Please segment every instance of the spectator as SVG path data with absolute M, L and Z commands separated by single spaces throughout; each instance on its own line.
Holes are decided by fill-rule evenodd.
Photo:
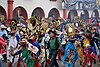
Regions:
M 5 35 L 8 36 L 7 31 L 4 29 L 7 28 L 3 25 L 1 25 L 0 28 L 0 36 L 3 36 L 3 34 L 7 34 Z

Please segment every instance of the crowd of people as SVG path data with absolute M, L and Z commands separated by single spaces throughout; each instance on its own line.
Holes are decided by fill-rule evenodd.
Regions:
M 6 25 L 2 22 L 0 22 L 0 67 L 2 67 L 2 62 L 6 62 L 8 65 L 8 67 L 49 67 L 47 66 L 54 67 L 60 67 L 57 61 L 61 61 L 62 62 L 61 67 L 75 67 L 76 62 L 79 62 L 82 67 L 91 67 L 95 64 L 97 63 L 100 64 L 100 25 L 98 22 L 99 26 L 94 25 L 97 23 L 96 20 L 92 20 L 91 22 L 85 22 L 79 19 L 79 17 L 75 17 L 74 22 L 71 22 L 62 18 L 43 18 L 41 19 L 36 17 L 32 17 L 27 21 L 26 19 L 18 20 L 12 19 L 10 24 L 7 28 Z M 98 60 L 99 62 L 96 61 Z M 85 25 L 83 24 L 85 23 Z

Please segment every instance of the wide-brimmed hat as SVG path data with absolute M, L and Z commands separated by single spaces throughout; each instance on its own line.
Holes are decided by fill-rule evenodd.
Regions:
M 52 29 L 48 32 L 53 33 L 56 35 L 57 33 L 55 29 Z
M 1 25 L 0 27 L 3 28 L 8 28 L 4 25 Z

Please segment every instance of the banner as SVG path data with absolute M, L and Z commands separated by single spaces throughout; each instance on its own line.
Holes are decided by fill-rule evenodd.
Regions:
M 100 9 L 100 0 L 62 0 L 62 8 L 65 9 L 72 9 L 83 10 L 87 10 Z

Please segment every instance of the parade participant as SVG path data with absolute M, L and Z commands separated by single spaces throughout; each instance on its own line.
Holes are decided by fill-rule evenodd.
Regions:
M 74 38 L 74 36 L 76 32 L 75 31 L 75 27 L 71 24 L 70 23 L 66 25 L 66 32 L 68 37 L 67 40 L 68 41 L 65 47 L 64 54 L 63 56 L 62 54 L 62 62 L 64 63 L 65 67 L 73 67 L 74 66 L 76 61 L 78 58 L 78 54 L 76 49 L 74 45 L 74 44 L 76 40 L 76 38 Z
M 59 66 L 56 60 L 57 52 L 58 49 L 60 45 L 60 41 L 56 36 L 56 32 L 53 28 L 50 32 L 50 39 L 48 43 L 48 48 L 50 49 L 49 53 L 50 51 L 49 58 L 51 59 L 50 63 L 50 67 L 55 67 L 53 66 L 58 67 L 59 67 Z
M 91 37 L 90 41 L 90 45 L 94 48 L 94 52 L 98 57 L 99 53 L 99 46 L 98 41 L 99 35 L 96 31 L 96 28 L 94 27 L 92 27 Z M 94 64 L 96 64 L 96 60 L 94 58 L 93 61 L 94 59 Z M 90 37 L 90 36 L 89 35 L 89 37 Z
M 38 48 L 34 46 L 25 39 L 22 39 L 23 45 L 24 47 L 22 49 L 22 58 L 24 62 L 25 63 L 27 63 L 23 66 L 32 67 L 36 67 L 36 61 L 35 56 L 38 51 Z M 38 64 L 37 67 L 39 67 Z
M 77 59 L 78 59 L 78 55 L 77 50 L 76 50 L 74 45 L 75 41 L 75 39 L 71 38 L 70 39 L 66 45 L 64 52 L 64 55 L 62 57 L 62 62 L 64 63 L 65 67 L 73 67 L 74 66 Z
M 2 55 L 0 53 L 0 67 L 2 67 Z
M 0 35 L 1 37 L 4 33 L 7 37 L 8 36 L 7 31 L 4 29 L 7 28 L 3 25 L 1 25 L 0 28 Z
M 65 39 L 64 42 L 63 40 L 60 47 L 61 55 L 63 56 L 64 55 L 64 51 L 67 43 Z M 66 66 L 64 64 L 63 61 L 61 66 L 64 67 Z
M 85 52 L 84 57 L 83 67 L 89 66 L 87 67 L 92 67 L 92 59 L 96 59 L 97 58 L 93 50 L 95 49 L 91 47 L 90 44 L 86 44 L 86 48 L 84 48 L 84 54 Z
M 89 34 L 84 35 L 82 36 L 83 40 L 84 45 L 83 43 L 83 48 L 87 47 L 86 46 L 86 44 L 90 44 L 90 39 L 88 38 L 89 36 Z
M 1 38 L 0 36 L 0 67 L 2 67 L 2 63 L 3 57 L 6 62 L 6 57 L 4 57 L 2 56 L 6 54 L 6 44 L 7 44 L 2 36 Z
M 67 21 L 63 18 L 63 20 L 62 18 L 60 22 L 59 20 L 60 24 L 60 31 L 62 31 L 65 27 Z
M 32 37 L 32 44 L 35 46 L 39 49 L 40 48 L 39 44 L 37 40 L 37 36 L 36 35 L 38 34 L 34 33 Z M 37 58 L 39 55 L 39 51 L 37 54 Z
M 39 67 L 40 66 L 38 61 L 40 60 L 38 58 L 40 54 L 40 46 L 37 40 L 38 37 L 36 36 L 38 35 L 36 31 L 35 33 L 34 33 L 30 36 L 31 42 L 31 44 L 39 49 L 39 50 L 36 54 L 34 58 L 35 58 L 34 61 L 35 61 L 34 66 L 35 67 Z
M 23 39 L 19 42 L 20 46 L 18 47 L 18 51 L 17 52 L 12 54 L 14 56 L 19 55 L 18 64 L 17 62 L 17 67 L 20 67 L 22 63 L 22 67 L 35 67 L 35 61 L 36 63 L 35 58 L 35 56 L 38 51 L 38 48 L 34 46 L 29 42 L 28 43 L 27 39 Z M 22 56 L 20 55 L 22 52 Z M 22 58 L 22 62 L 21 60 Z M 21 63 L 20 64 L 20 62 L 21 62 Z M 38 66 L 37 65 L 37 67 L 38 67 Z
M 18 42 L 20 41 L 20 33 L 19 32 L 21 28 L 21 25 L 19 24 L 17 24 L 17 27 L 15 36 Z
M 13 51 L 14 53 L 14 51 L 17 47 L 17 40 L 15 36 L 16 31 L 15 33 L 15 31 L 11 31 L 10 35 L 12 36 L 9 38 L 9 43 L 7 51 L 7 54 L 8 66 L 10 67 L 11 65 L 12 62 L 13 64 L 16 63 L 17 60 L 12 59 L 14 58 L 11 54 Z M 14 59 L 18 59 L 18 57 L 17 57 Z M 10 66 L 9 66 L 9 65 L 10 65 Z
M 98 40 L 99 48 L 99 56 L 98 54 L 99 63 L 100 65 L 100 36 Z
M 82 64 L 83 66 L 83 50 L 81 46 L 81 43 L 79 39 L 77 39 L 74 44 L 78 53 L 78 58 L 81 66 Z
M 45 33 L 43 29 L 42 28 L 40 37 L 38 41 L 40 46 L 41 52 L 39 58 L 40 56 L 40 59 L 41 67 L 43 67 L 45 60 L 45 48 L 46 50 L 45 45 Z

